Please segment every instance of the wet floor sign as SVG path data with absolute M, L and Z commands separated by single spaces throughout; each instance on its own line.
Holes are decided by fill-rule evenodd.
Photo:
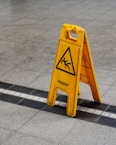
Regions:
M 90 48 L 86 32 L 84 29 L 79 26 L 67 24 L 63 24 L 61 31 L 60 36 L 58 47 L 55 61 L 54 66 L 51 82 L 50 88 L 47 101 L 48 105 L 53 106 L 55 105 L 57 90 L 61 90 L 68 94 L 67 95 L 68 99 L 67 106 L 67 115 L 72 116 L 72 117 L 76 116 L 77 103 L 78 99 L 78 94 L 80 90 L 80 81 L 85 83 L 89 85 L 91 89 L 94 100 L 100 103 L 101 103 L 101 99 L 100 94 L 98 89 L 98 85 L 96 79 L 94 68 L 91 55 Z

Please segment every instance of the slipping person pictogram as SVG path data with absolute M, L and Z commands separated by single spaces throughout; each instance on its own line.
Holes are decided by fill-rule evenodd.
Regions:
M 61 64 L 63 61 L 66 68 L 67 67 L 70 71 L 70 69 L 69 65 L 72 63 L 67 62 L 69 61 L 65 59 L 65 56 L 62 61 L 61 60 Z

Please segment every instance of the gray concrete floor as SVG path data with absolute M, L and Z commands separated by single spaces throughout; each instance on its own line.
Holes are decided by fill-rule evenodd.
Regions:
M 58 42 L 60 30 L 63 23 L 66 23 L 79 25 L 86 29 L 88 35 L 95 68 L 100 91 L 104 103 L 110 104 L 116 106 L 116 24 L 116 0 L 77 0 L 37 0 L 0 0 L 0 71 L 0 81 L 23 86 L 48 91 L 51 78 L 51 74 L 52 70 Z M 116 129 L 114 128 L 103 126 L 80 120 L 75 120 L 74 118 L 70 118 L 46 112 L 39 111 L 34 109 L 23 107 L 0 101 L 0 145 L 66 145 L 116 145 Z M 81 93 L 80 98 L 88 99 L 92 100 L 90 90 L 85 84 L 81 84 Z

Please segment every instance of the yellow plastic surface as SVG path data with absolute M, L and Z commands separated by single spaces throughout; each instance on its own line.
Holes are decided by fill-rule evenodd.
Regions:
M 78 95 L 80 92 L 80 81 L 81 81 L 88 84 L 91 88 L 94 100 L 101 103 L 101 99 L 98 87 L 94 70 L 94 68 L 90 51 L 89 43 L 88 42 L 87 35 L 84 29 L 79 26 L 67 24 L 64 24 L 62 27 L 57 51 L 56 56 L 51 82 L 50 88 L 48 96 L 48 100 L 47 102 L 50 106 L 54 106 L 55 105 L 57 90 L 61 90 L 67 93 L 68 98 L 67 107 L 67 115 L 72 116 L 72 117 L 76 116 L 77 103 L 78 99 Z

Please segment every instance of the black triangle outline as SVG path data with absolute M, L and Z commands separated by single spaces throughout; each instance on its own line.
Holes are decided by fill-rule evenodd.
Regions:
M 56 68 L 69 74 L 74 75 L 75 75 L 75 72 L 73 63 L 71 54 L 70 47 L 68 47 L 58 62 L 56 66 Z M 73 70 L 74 73 L 72 73 L 63 69 L 59 67 L 58 66 L 65 55 L 68 51 L 69 51 L 69 52 L 71 63 Z

